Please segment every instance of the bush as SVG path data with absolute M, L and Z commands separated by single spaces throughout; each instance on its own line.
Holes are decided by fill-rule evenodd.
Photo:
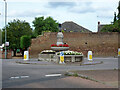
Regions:
M 31 37 L 26 35 L 25 35 L 21 37 L 20 40 L 20 47 L 25 50 L 27 50 L 27 49 L 31 44 Z

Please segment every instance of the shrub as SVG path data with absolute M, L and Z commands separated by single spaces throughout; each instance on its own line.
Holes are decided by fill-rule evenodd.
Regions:
M 20 40 L 20 47 L 23 49 L 27 50 L 27 49 L 31 44 L 31 37 L 26 35 L 25 35 L 21 37 Z

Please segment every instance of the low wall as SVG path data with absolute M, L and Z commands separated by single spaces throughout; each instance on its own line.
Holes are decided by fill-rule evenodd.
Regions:
M 7 50 L 7 59 L 12 59 L 12 51 L 11 50 Z M 1 59 L 5 59 L 5 51 L 1 51 L 0 49 L 0 55 L 1 53 L 0 58 Z
M 59 63 L 60 59 L 60 55 L 52 54 L 39 54 L 38 60 L 41 61 L 53 61 L 57 63 Z M 77 62 L 78 62 L 82 63 L 83 61 L 83 55 L 64 55 L 64 59 L 65 63 L 70 62 L 74 62 L 72 63 Z
M 93 51 L 93 57 L 104 57 L 113 56 L 117 56 L 118 44 L 118 37 L 120 34 L 118 33 L 88 33 L 72 32 L 67 32 L 63 33 L 64 37 L 63 42 L 66 42 L 69 46 L 70 47 L 69 50 L 77 51 L 79 52 L 83 52 L 84 56 L 87 56 L 87 52 L 90 50 Z M 31 58 L 38 58 L 38 54 L 43 50 L 50 50 L 51 48 L 51 44 L 56 44 L 57 40 L 57 33 L 53 32 L 54 33 L 44 33 L 44 35 L 34 39 L 32 39 L 32 43 L 30 48 Z

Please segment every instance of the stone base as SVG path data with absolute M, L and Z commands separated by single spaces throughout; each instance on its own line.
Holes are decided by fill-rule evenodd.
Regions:
M 52 54 L 39 54 L 39 56 L 38 60 L 45 61 L 53 61 L 57 63 L 59 63 L 60 59 L 60 55 Z M 84 58 L 83 59 L 83 55 L 64 55 L 64 61 L 65 63 L 70 62 L 74 63 L 75 62 L 83 62 Z

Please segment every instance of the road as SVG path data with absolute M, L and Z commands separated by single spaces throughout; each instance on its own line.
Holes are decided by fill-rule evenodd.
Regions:
M 95 61 L 103 61 L 103 64 L 91 65 L 76 66 L 74 65 L 60 65 L 52 64 L 44 65 L 46 64 L 41 65 L 27 64 L 23 64 L 15 63 L 15 61 L 19 61 L 21 60 L 11 59 L 6 59 L 2 60 L 2 87 L 5 88 L 101 88 L 101 87 L 105 88 L 110 87 L 99 83 L 84 79 L 77 77 L 72 77 L 66 76 L 64 75 L 66 71 L 75 70 L 98 70 L 113 69 L 118 68 L 118 59 L 116 58 L 94 58 Z M 61 74 L 61 76 L 55 76 L 51 77 L 45 76 L 52 74 Z M 85 60 L 86 62 L 86 59 Z

